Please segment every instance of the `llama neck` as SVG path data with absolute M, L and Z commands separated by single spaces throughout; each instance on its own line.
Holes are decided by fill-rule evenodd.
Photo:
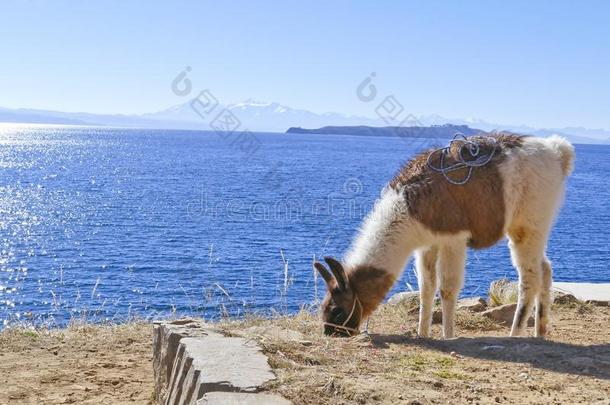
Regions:
M 395 279 L 399 277 L 403 270 L 410 255 L 422 243 L 421 227 L 409 217 L 406 205 L 403 197 L 399 191 L 389 188 L 384 191 L 382 196 L 376 203 L 372 211 L 367 217 L 351 247 L 344 258 L 344 262 L 348 268 L 356 269 L 360 267 L 371 267 L 382 270 Z

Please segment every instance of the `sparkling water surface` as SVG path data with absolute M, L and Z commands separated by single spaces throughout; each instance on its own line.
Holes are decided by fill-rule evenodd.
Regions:
M 425 145 L 400 138 L 255 133 L 256 143 L 247 145 L 233 137 L 204 131 L 163 131 L 65 127 L 0 126 L 0 325 L 25 322 L 60 326 L 80 317 L 92 321 L 121 321 L 134 317 L 151 319 L 169 316 L 195 315 L 210 318 L 254 312 L 291 312 L 316 301 L 312 257 L 341 256 L 380 191 L 401 164 Z M 567 198 L 547 247 L 557 281 L 610 282 L 610 146 L 577 145 L 576 170 L 568 182 Z M 469 251 L 464 295 L 484 294 L 491 281 L 500 277 L 516 278 L 505 241 L 490 250 Z M 418 288 L 415 274 L 410 263 L 393 291 Z M 324 294 L 324 284 L 317 280 L 318 298 Z

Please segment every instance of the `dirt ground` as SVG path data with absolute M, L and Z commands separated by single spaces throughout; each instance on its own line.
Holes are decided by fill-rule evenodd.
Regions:
M 64 330 L 38 331 L 23 329 L 0 332 L 0 404 L 112 404 L 131 403 L 154 404 L 154 393 L 152 365 L 152 324 L 133 323 L 119 326 L 73 326 Z
M 246 321 L 225 323 L 220 326 L 230 334 L 243 334 L 246 328 L 259 331 L 268 328 L 293 332 L 271 336 L 254 332 L 251 337 L 259 341 L 278 377 L 265 388 L 279 393 L 297 404 L 349 404 L 353 403 L 408 404 L 532 403 L 545 404 L 610 403 L 610 308 L 578 304 L 555 308 L 549 340 L 529 338 L 507 339 L 508 328 L 496 325 L 478 315 L 462 312 L 458 316 L 458 338 L 450 341 L 439 340 L 440 326 L 434 325 L 434 339 L 420 339 L 415 336 L 416 312 L 402 305 L 382 307 L 371 321 L 371 335 L 350 339 L 332 338 L 321 336 L 319 320 L 307 313 L 272 320 L 250 319 Z M 152 325 L 137 323 L 119 326 L 83 326 L 51 331 L 10 330 L 0 333 L 0 404 L 34 403 L 39 404 L 72 403 L 83 404 L 154 403 L 152 365 Z

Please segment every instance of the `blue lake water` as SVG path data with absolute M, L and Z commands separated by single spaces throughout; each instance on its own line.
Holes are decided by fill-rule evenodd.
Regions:
M 120 321 L 136 316 L 148 319 L 176 315 L 195 315 L 214 318 L 226 313 L 236 316 L 248 312 L 296 311 L 300 305 L 316 301 L 311 258 L 327 255 L 342 256 L 360 222 L 399 165 L 425 146 L 398 138 L 318 135 L 255 134 L 254 143 L 211 132 L 134 130 L 52 127 L 1 127 L 0 138 L 0 326 L 17 322 L 31 322 L 60 325 L 80 316 L 95 321 Z M 554 280 L 610 282 L 610 146 L 577 145 L 576 170 L 569 180 L 566 200 L 547 249 L 554 265 Z M 464 295 L 484 294 L 491 280 L 501 277 L 517 278 L 504 241 L 490 250 L 469 252 Z M 394 290 L 417 288 L 416 276 L 410 263 Z M 323 281 L 318 280 L 318 296 L 324 293 Z

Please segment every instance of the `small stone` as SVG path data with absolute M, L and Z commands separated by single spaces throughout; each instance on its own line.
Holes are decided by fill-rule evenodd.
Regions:
M 481 315 L 482 315 L 491 319 L 498 323 L 508 325 L 512 324 L 514 316 L 517 306 L 517 304 L 513 303 L 511 304 L 507 304 L 491 308 L 482 312 Z M 527 325 L 532 327 L 534 324 L 534 320 L 530 315 Z
M 498 403 L 502 402 L 501 401 L 501 398 L 498 396 L 495 397 L 495 402 Z
M 435 324 L 441 324 L 442 322 L 442 311 L 439 309 L 435 310 L 434 309 L 432 316 L 432 323 Z
M 468 310 L 472 312 L 481 312 L 487 309 L 487 302 L 481 297 L 473 297 L 471 298 L 467 298 L 459 300 L 457 306 L 458 310 Z
M 442 382 L 438 381 L 437 381 L 433 383 L 433 386 L 437 388 L 442 388 L 444 386 Z

